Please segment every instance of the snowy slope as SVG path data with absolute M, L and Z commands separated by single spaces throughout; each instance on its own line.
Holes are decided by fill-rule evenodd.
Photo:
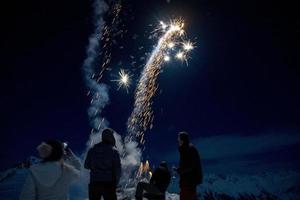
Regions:
M 199 200 L 225 200 L 230 199 L 235 200 L 270 200 L 274 199 L 291 200 L 300 200 L 300 173 L 293 171 L 280 171 L 282 172 L 266 173 L 258 175 L 218 175 L 212 174 L 206 175 L 204 183 L 198 188 L 199 196 Z M 19 193 L 28 171 L 25 169 L 10 169 L 0 175 L 0 177 L 7 176 L 0 183 L 0 200 L 11 200 L 18 199 Z M 84 176 L 80 182 L 72 186 L 70 190 L 70 200 L 80 200 L 87 199 L 87 186 L 88 180 Z M 179 190 L 177 178 L 171 180 L 172 181 L 167 194 L 167 199 L 172 200 L 179 199 L 177 194 Z M 118 194 L 118 199 L 132 199 L 135 189 L 133 188 L 129 188 Z

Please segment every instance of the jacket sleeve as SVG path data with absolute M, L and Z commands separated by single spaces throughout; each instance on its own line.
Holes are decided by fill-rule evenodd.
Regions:
M 19 199 L 22 200 L 34 200 L 36 199 L 35 186 L 32 174 L 30 173 L 32 172 L 30 172 L 27 177 L 24 184 L 21 192 L 20 195 Z
M 87 154 L 84 164 L 84 167 L 87 169 L 91 169 L 91 157 L 92 149 L 90 149 Z
M 117 150 L 114 151 L 113 164 L 113 172 L 115 176 L 116 184 L 118 184 L 121 176 L 121 163 L 119 153 L 118 154 Z
M 197 173 L 197 177 L 200 184 L 201 183 L 203 182 L 203 174 L 201 160 L 199 152 L 196 150 L 195 162 L 196 164 L 196 169 L 195 169 Z
M 67 177 L 70 183 L 75 181 L 79 179 L 80 177 L 80 170 L 76 169 L 73 165 L 68 164 L 64 164 L 64 170 L 66 171 Z
M 194 172 L 198 168 L 198 164 L 199 156 L 197 151 L 194 147 L 190 147 L 189 150 L 189 166 L 182 167 L 181 161 L 180 159 L 179 168 L 178 167 L 177 171 L 180 175 L 185 176 Z
M 192 155 L 193 161 L 193 165 L 192 167 L 194 171 L 195 169 L 198 170 L 201 166 L 199 152 L 198 153 L 197 149 L 193 148 L 192 154 L 193 156 Z

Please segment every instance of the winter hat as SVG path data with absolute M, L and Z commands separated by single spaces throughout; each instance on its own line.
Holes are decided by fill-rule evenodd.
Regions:
M 115 146 L 116 142 L 113 134 L 114 132 L 114 130 L 110 128 L 107 128 L 103 130 L 102 135 L 102 140 L 104 143 L 111 144 L 113 146 Z
M 39 153 L 41 158 L 43 158 L 44 161 L 57 161 L 61 159 L 63 155 L 63 146 L 61 142 L 54 140 L 49 140 L 44 142 L 40 145 L 39 145 L 37 149 Z
M 179 132 L 179 134 L 178 135 L 180 140 L 185 144 L 189 144 L 189 134 L 187 132 L 183 131 L 184 132 Z

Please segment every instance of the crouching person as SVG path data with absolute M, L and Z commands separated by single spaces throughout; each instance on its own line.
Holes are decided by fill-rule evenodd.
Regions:
M 42 162 L 37 164 L 32 165 L 29 170 L 29 174 L 22 189 L 20 196 L 20 200 L 67 200 L 69 187 L 71 183 L 80 177 L 80 171 L 81 165 L 79 160 L 73 153 L 70 149 L 66 150 L 66 158 L 67 156 L 70 164 L 66 164 L 62 159 L 64 154 L 63 144 L 61 142 L 53 140 L 49 140 L 40 144 L 37 148 L 39 155 L 42 159 Z
M 149 183 L 141 182 L 138 183 L 135 196 L 137 200 L 142 200 L 144 196 L 148 199 L 165 199 L 165 193 L 170 183 L 171 177 L 171 175 L 166 162 L 162 161 L 158 167 L 154 171 Z
M 90 170 L 89 198 L 91 200 L 100 200 L 102 196 L 106 200 L 116 200 L 117 198 L 116 192 L 116 188 L 120 178 L 121 172 L 121 166 L 120 157 L 118 152 L 115 147 L 115 139 L 113 133 L 115 132 L 109 128 L 102 131 L 102 141 L 93 147 L 88 151 L 84 166 L 85 168 Z

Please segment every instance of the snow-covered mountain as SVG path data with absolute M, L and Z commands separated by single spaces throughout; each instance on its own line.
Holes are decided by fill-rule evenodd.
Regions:
M 300 200 L 300 173 L 295 171 L 279 171 L 281 172 L 264 173 L 257 175 L 223 175 L 209 174 L 205 176 L 204 183 L 198 187 L 199 200 L 276 200 Z M 0 200 L 12 200 L 17 199 L 26 176 L 28 172 L 28 169 L 22 168 L 12 168 L 0 174 Z M 83 178 L 81 182 L 73 185 L 70 190 L 70 200 L 82 200 L 87 199 L 87 180 Z M 178 192 L 179 190 L 177 178 L 173 178 L 167 193 L 167 200 L 175 200 L 179 199 Z M 133 199 L 135 188 L 127 188 L 126 191 L 123 191 L 118 194 L 118 199 Z
M 267 172 L 255 175 L 225 175 L 209 174 L 205 175 L 204 183 L 198 187 L 198 199 L 201 200 L 273 200 L 277 199 L 284 200 L 300 200 L 300 173 L 293 171 L 280 171 L 278 172 Z M 170 192 L 175 192 L 179 190 L 177 179 L 173 180 L 169 189 Z

